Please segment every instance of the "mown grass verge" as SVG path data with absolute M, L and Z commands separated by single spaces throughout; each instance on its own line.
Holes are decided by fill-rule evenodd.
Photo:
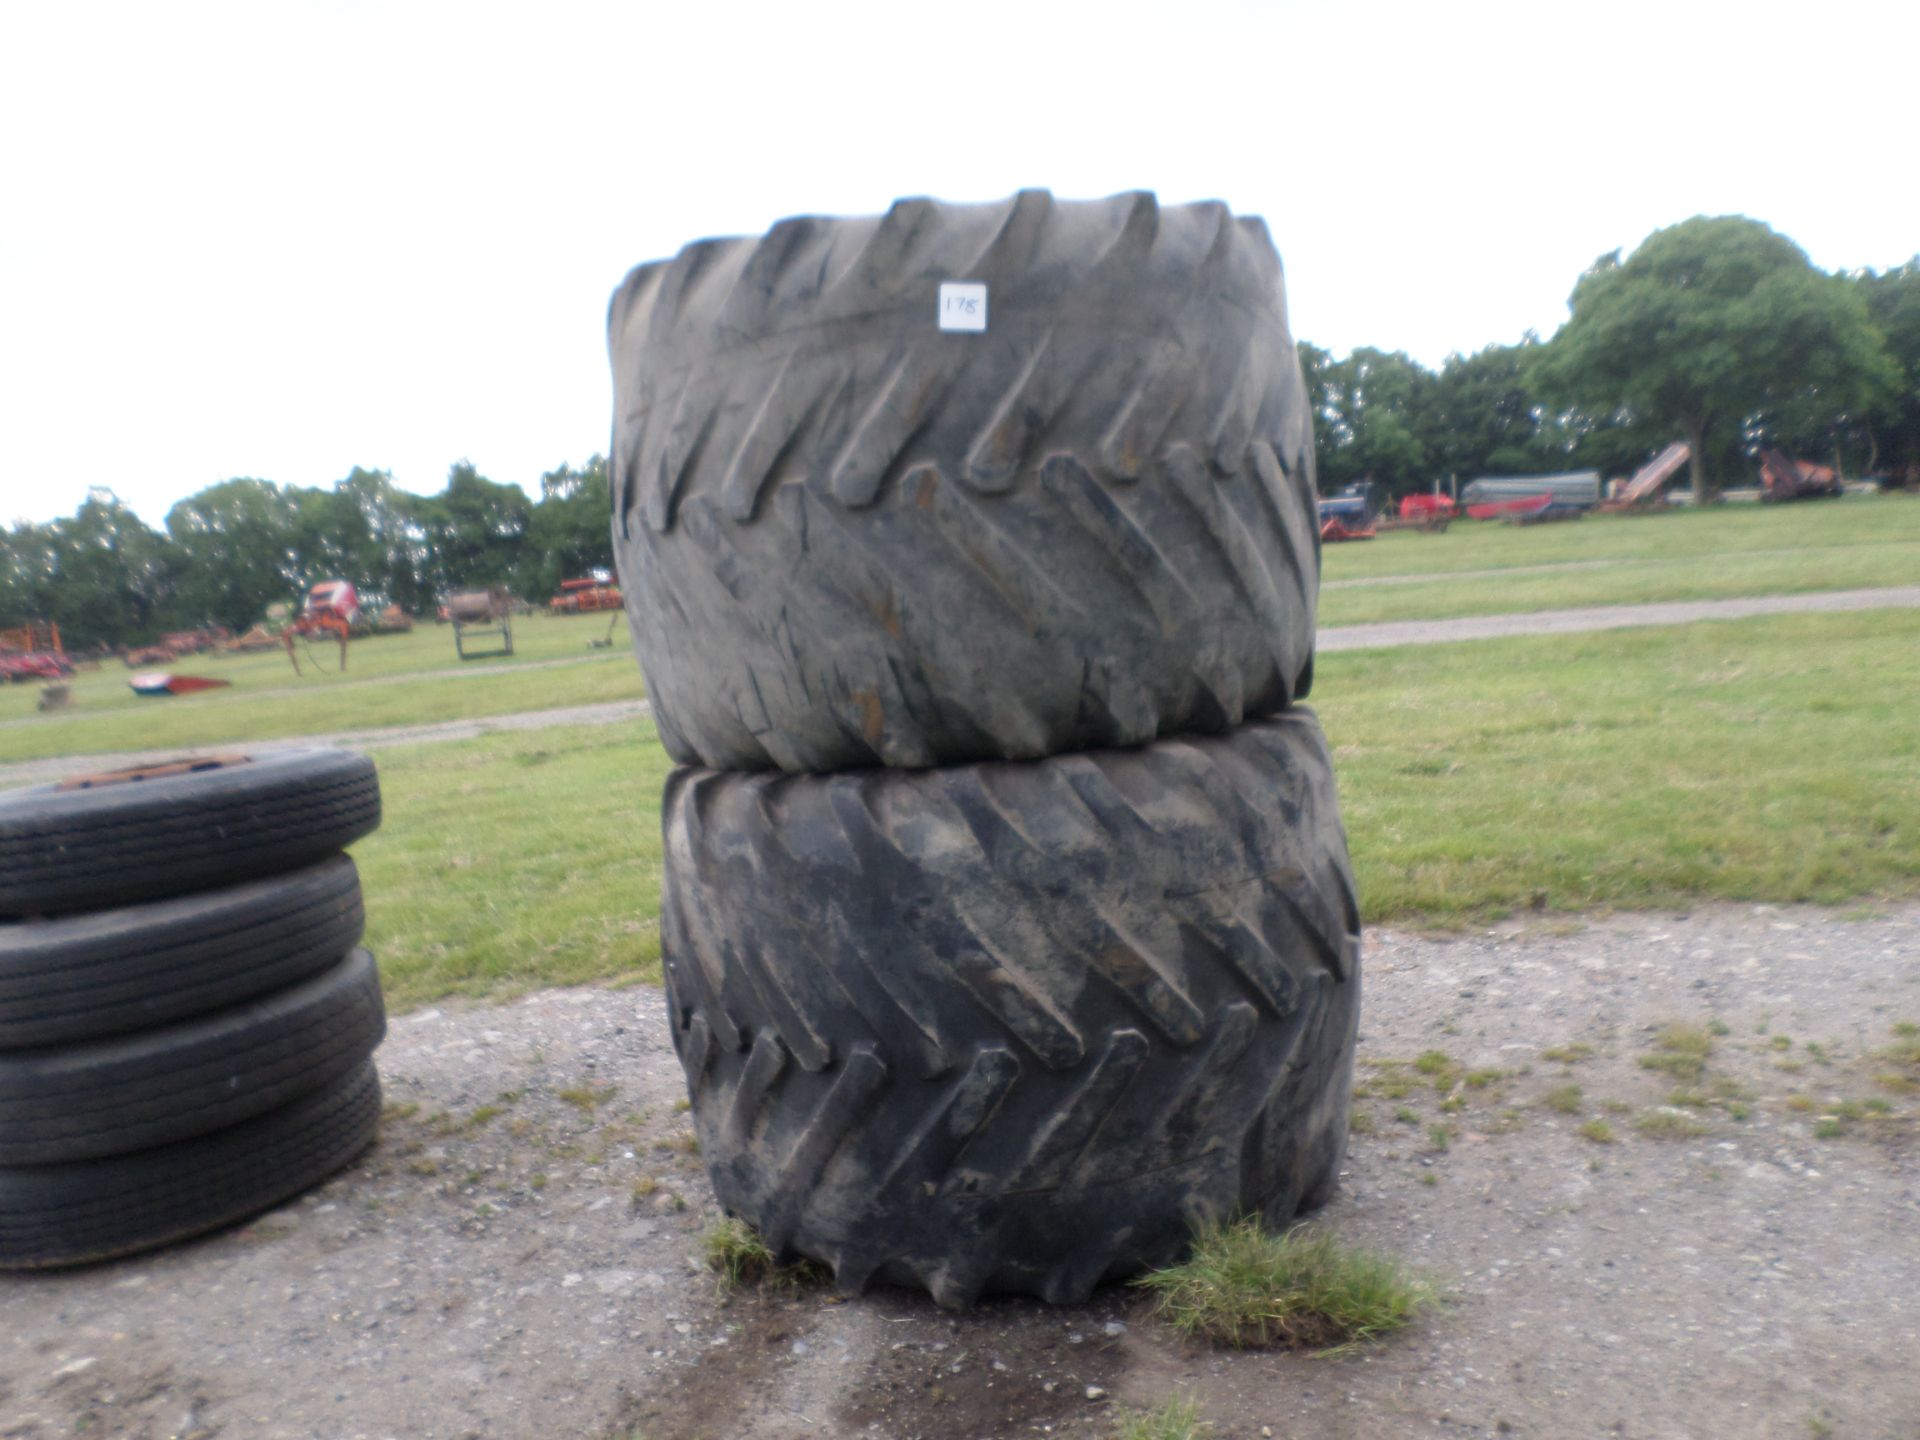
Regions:
M 1592 515 L 1579 522 L 1520 527 L 1494 522 L 1460 521 L 1440 535 L 1396 531 L 1369 542 L 1330 545 L 1324 552 L 1323 579 L 1334 582 L 1385 576 L 1427 575 L 1591 561 L 1627 563 L 1746 554 L 1761 557 L 1799 551 L 1844 551 L 1896 542 L 1920 545 L 1920 505 L 1910 496 L 1849 497 L 1836 503 L 1759 506 L 1732 505 L 1657 515 Z
M 73 709 L 37 714 L 37 685 L 0 686 L 0 763 L 65 755 L 223 744 L 375 727 L 422 724 L 640 697 L 645 691 L 621 622 L 608 649 L 592 650 L 587 643 L 607 636 L 607 618 L 535 616 L 516 624 L 516 655 L 461 663 L 455 656 L 450 629 L 429 626 L 404 636 L 379 636 L 352 645 L 347 673 L 338 672 L 333 650 L 315 651 L 329 668 L 319 672 L 302 657 L 307 673 L 297 678 L 281 651 L 245 656 L 196 656 L 155 668 L 230 680 L 232 687 L 167 698 L 137 698 L 126 683 L 133 672 L 114 659 L 75 678 Z M 531 668 L 556 659 L 574 663 Z
M 1270 1235 L 1252 1218 L 1202 1230 L 1187 1261 L 1142 1277 L 1136 1283 L 1154 1296 L 1156 1313 L 1181 1335 L 1235 1348 L 1279 1347 L 1317 1351 L 1334 1350 L 1378 1337 L 1408 1325 L 1434 1298 L 1432 1287 L 1391 1256 L 1342 1244 L 1330 1232 L 1311 1226 L 1298 1227 L 1280 1236 Z
M 1739 552 L 1677 555 L 1643 560 L 1619 560 L 1598 568 L 1579 560 L 1562 570 L 1435 579 L 1377 587 L 1333 588 L 1321 593 L 1318 619 L 1322 627 L 1583 607 L 1701 600 L 1912 584 L 1920 579 L 1920 535 L 1867 544 L 1816 548 L 1784 554 Z M 1908 507 L 1920 518 L 1920 503 Z
M 380 963 L 388 1000 L 397 1010 L 449 994 L 500 995 L 543 986 L 659 978 L 660 794 L 669 765 L 649 720 L 620 725 L 563 728 L 456 743 L 399 747 L 378 754 L 385 818 L 382 829 L 353 848 L 366 896 L 369 944 Z
M 1920 879 L 1920 663 L 1920 611 L 1783 616 L 1575 636 L 1537 637 L 1325 655 L 1312 699 L 1330 738 L 1365 914 L 1371 920 L 1468 921 L 1529 909 L 1650 908 L 1707 899 L 1825 903 L 1913 894 Z
M 1527 909 L 1647 908 L 1713 899 L 1835 902 L 1920 891 L 1920 666 L 1896 662 L 1920 652 L 1920 612 L 1885 611 L 1326 655 L 1313 698 L 1334 746 L 1342 800 L 1367 923 L 1464 924 Z M 385 828 L 356 847 L 368 898 L 370 937 L 396 1008 L 448 994 L 486 995 L 554 984 L 658 978 L 659 796 L 669 764 L 646 720 L 379 751 L 386 802 Z

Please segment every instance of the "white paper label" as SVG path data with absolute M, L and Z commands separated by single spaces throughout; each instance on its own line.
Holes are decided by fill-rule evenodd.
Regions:
M 987 328 L 987 285 L 982 282 L 942 282 L 939 288 L 938 324 L 941 331 L 984 332 Z

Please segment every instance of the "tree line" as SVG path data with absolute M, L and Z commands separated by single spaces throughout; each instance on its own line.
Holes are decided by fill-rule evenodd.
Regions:
M 1453 479 L 1586 468 L 1624 475 L 1677 438 L 1694 443 L 1692 483 L 1699 499 L 1750 474 L 1753 455 L 1767 445 L 1832 464 L 1846 474 L 1880 473 L 1920 484 L 1920 258 L 1887 271 L 1826 275 L 1789 239 L 1746 217 L 1699 217 L 1651 234 L 1630 256 L 1604 255 L 1576 281 L 1568 321 L 1550 340 L 1490 347 L 1429 369 L 1402 353 L 1362 347 L 1341 358 L 1304 341 L 1299 348 L 1315 425 L 1320 487 L 1327 493 L 1364 479 L 1397 496 Z M 156 532 L 107 490 L 94 490 L 72 518 L 0 532 L 0 627 L 53 618 L 74 648 L 142 642 L 156 634 L 212 622 L 240 630 L 322 578 L 352 579 L 367 604 L 427 614 L 447 591 L 501 583 L 532 600 L 551 594 L 561 578 L 611 564 L 606 460 L 596 455 L 579 469 L 565 464 L 541 477 L 537 499 L 457 463 L 437 496 L 400 491 L 386 471 L 358 469 L 330 488 L 287 487 L 256 479 L 229 479 L 176 504 Z
M 1299 346 L 1315 422 L 1319 484 L 1326 493 L 1365 479 L 1396 495 L 1481 476 L 1593 469 L 1611 476 L 1629 473 L 1675 439 L 1690 441 L 1697 499 L 1751 476 L 1758 451 L 1772 446 L 1852 475 L 1877 474 L 1920 485 L 1920 258 L 1882 272 L 1823 274 L 1789 238 L 1745 217 L 1698 217 L 1650 235 L 1630 256 L 1604 255 L 1577 280 L 1570 301 L 1571 318 L 1553 337 L 1452 356 L 1435 371 L 1400 353 L 1362 347 L 1341 358 L 1308 343 Z
M 400 490 L 386 471 L 357 468 L 332 487 L 301 487 L 242 477 L 213 485 L 172 506 L 160 531 L 152 528 L 108 489 L 95 488 L 73 516 L 44 524 L 18 523 L 0 535 L 0 628 L 51 618 L 71 649 L 141 643 L 165 632 L 218 623 L 238 631 L 263 619 L 271 605 L 296 600 L 314 582 L 339 577 L 353 581 L 365 607 L 397 606 L 411 614 L 429 614 L 447 592 L 504 583 L 517 595 L 538 600 L 553 594 L 561 578 L 612 565 L 605 461 L 598 454 L 578 469 L 567 463 L 541 476 L 537 501 L 516 486 L 490 481 L 465 460 L 453 466 L 442 492 L 423 496 Z

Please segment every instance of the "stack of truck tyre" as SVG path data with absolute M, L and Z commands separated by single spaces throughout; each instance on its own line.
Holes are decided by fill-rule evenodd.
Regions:
M 266 1209 L 337 1172 L 373 1141 L 381 1099 L 371 1056 L 386 1030 L 375 960 L 359 944 L 365 922 L 358 876 L 343 847 L 378 827 L 381 795 L 372 762 L 347 751 L 306 750 L 161 763 L 0 794 L 0 1269 L 40 1268 L 109 1259 L 207 1231 Z
M 612 525 L 631 628 L 661 739 L 677 766 L 665 787 L 662 937 L 670 1020 L 717 1198 L 782 1253 L 826 1263 L 846 1290 L 877 1282 L 919 1286 L 950 1307 L 999 1291 L 1075 1302 L 1099 1283 L 1177 1259 L 1198 1226 L 1252 1214 L 1277 1227 L 1329 1198 L 1345 1149 L 1359 993 L 1359 921 L 1325 738 L 1308 709 L 1319 562 L 1310 421 L 1275 252 L 1264 225 L 1212 203 L 1162 207 L 1147 193 L 1072 204 L 1035 190 L 991 206 L 901 200 L 882 217 L 785 220 L 762 238 L 703 241 L 629 274 L 609 308 L 615 403 Z

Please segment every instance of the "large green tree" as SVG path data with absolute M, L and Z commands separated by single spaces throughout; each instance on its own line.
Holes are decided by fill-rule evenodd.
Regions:
M 178 564 L 170 554 L 165 537 L 154 532 L 109 489 L 95 487 L 74 516 L 44 526 L 44 562 L 47 568 L 39 615 L 18 616 L 56 620 L 67 644 L 75 648 L 149 638 L 168 627 Z
M 392 603 L 412 614 L 430 613 L 439 592 L 433 564 L 433 537 L 428 531 L 425 514 L 433 500 L 398 489 L 388 471 L 355 466 L 346 478 L 336 484 L 333 491 L 337 503 L 351 508 L 355 515 L 350 524 L 355 543 L 339 574 L 353 579 L 373 603 Z
M 1639 419 L 1677 431 L 1693 444 L 1692 482 L 1696 500 L 1708 495 L 1706 459 L 1713 436 L 1742 431 L 1750 419 L 1774 407 L 1821 405 L 1834 414 L 1865 409 L 1894 379 L 1884 347 L 1860 297 L 1841 280 L 1818 271 L 1796 244 L 1758 221 L 1734 217 L 1696 217 L 1650 235 L 1624 262 L 1616 253 L 1603 257 L 1578 280 L 1570 299 L 1571 319 L 1539 353 L 1533 376 L 1543 394 L 1592 413 L 1628 412 Z
M 1887 346 L 1895 374 L 1893 383 L 1865 415 L 1866 468 L 1901 477 L 1908 485 L 1920 485 L 1920 255 L 1913 260 L 1883 272 L 1863 272 L 1852 281 Z
M 1299 347 L 1315 428 L 1319 485 L 1332 492 L 1355 480 L 1371 480 L 1396 495 L 1425 486 L 1430 463 L 1422 433 L 1422 414 L 1433 380 L 1433 375 L 1404 353 L 1360 347 L 1341 360 L 1308 343 Z
M 175 615 L 189 625 L 210 622 L 241 630 L 257 620 L 271 603 L 293 598 L 302 578 L 295 551 L 295 522 L 300 506 L 299 493 L 260 479 L 237 478 L 214 485 L 176 504 L 166 515 L 166 529 L 179 565 Z
M 536 601 L 556 593 L 560 580 L 613 566 L 607 464 L 603 456 L 596 454 L 582 468 L 564 464 L 541 476 L 540 497 L 531 514 L 524 556 L 515 587 L 521 595 Z
M 522 559 L 531 519 L 531 503 L 516 485 L 497 483 L 481 475 L 471 463 L 463 459 L 451 467 L 445 490 L 437 496 L 421 497 L 411 506 L 429 551 L 425 561 L 436 590 L 441 592 L 497 584 L 511 584 Z

